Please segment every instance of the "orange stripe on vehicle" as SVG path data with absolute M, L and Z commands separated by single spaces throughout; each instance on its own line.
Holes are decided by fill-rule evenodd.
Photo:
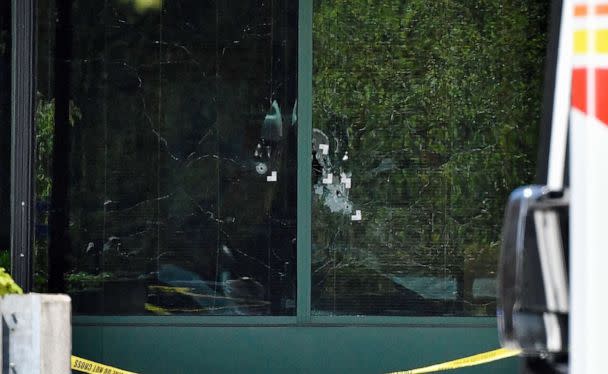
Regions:
M 580 4 L 579 5 L 575 5 L 574 10 L 574 16 L 577 17 L 584 17 L 588 15 L 589 11 L 588 5 Z M 597 5 L 595 8 L 595 14 L 598 15 L 608 15 L 608 4 L 600 4 L 602 5 Z
M 608 15 L 608 4 L 603 4 L 601 5 L 597 5 L 596 8 L 596 14 L 599 15 Z
M 582 5 L 582 4 L 580 5 L 575 5 L 574 10 L 574 15 L 575 17 L 579 17 L 586 16 L 588 12 L 588 8 L 587 5 Z

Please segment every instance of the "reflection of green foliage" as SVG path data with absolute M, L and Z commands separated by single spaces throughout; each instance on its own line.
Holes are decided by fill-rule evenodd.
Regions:
M 184 287 L 162 286 L 154 285 L 149 287 L 152 290 L 157 292 L 172 293 L 184 295 L 192 295 L 191 290 L 192 292 L 192 288 Z
M 354 227 L 345 217 L 336 217 L 321 207 L 315 208 L 315 246 L 322 248 L 356 247 L 378 255 L 379 263 L 372 265 L 385 272 L 414 271 L 433 276 L 451 275 L 458 279 L 461 289 L 467 272 L 475 272 L 474 276 L 493 276 L 503 205 L 511 188 L 530 182 L 533 176 L 541 93 L 547 7 L 547 1 L 467 0 L 463 1 L 387 0 L 381 2 L 368 0 L 316 0 L 314 11 L 314 76 L 313 125 L 339 141 L 340 152 L 331 156 L 332 166 L 353 173 L 353 187 L 349 195 L 355 207 L 363 209 L 364 221 Z M 377 168 L 384 159 L 390 159 L 395 167 L 385 172 Z M 341 160 L 344 151 L 349 152 L 349 161 Z
M 22 294 L 23 292 L 21 288 L 16 284 L 10 275 L 6 272 L 4 268 L 0 267 L 0 297 L 9 294 Z
M 105 272 L 95 275 L 83 272 L 79 272 L 77 273 L 73 273 L 66 275 L 66 280 L 68 287 L 68 292 L 80 290 L 93 289 L 101 287 L 104 280 L 113 279 L 112 274 Z
M 36 152 L 37 158 L 36 162 L 37 168 L 36 172 L 37 194 L 38 199 L 46 199 L 50 197 L 51 189 L 51 173 L 50 171 L 53 148 L 54 122 L 55 105 L 54 100 L 48 101 L 40 100 L 36 109 Z M 69 117 L 70 124 L 73 126 L 81 117 L 80 110 L 75 106 L 73 102 L 70 102 Z
M 36 112 L 36 121 L 37 129 L 36 136 L 37 158 L 36 167 L 37 165 L 36 176 L 37 198 L 49 198 L 51 191 L 51 183 L 50 166 L 53 144 L 54 120 L 54 101 L 45 102 L 41 100 L 38 104 Z
M 54 122 L 55 108 L 54 100 L 45 101 L 39 97 L 35 115 L 36 129 L 36 197 L 37 201 L 46 202 L 50 199 L 52 186 L 52 177 L 51 172 L 53 149 L 53 141 L 55 126 Z M 35 260 L 34 289 L 40 292 L 46 291 L 47 274 L 46 240 L 40 239 L 35 242 Z M 70 125 L 74 126 L 77 121 L 81 119 L 81 113 L 77 106 L 70 102 L 69 113 L 69 119 Z M 38 224 L 48 224 L 48 212 L 39 212 L 37 219 Z
M 6 250 L 2 250 L 1 252 L 0 250 L 0 268 L 9 269 L 10 269 L 11 263 L 11 255 L 10 251 Z

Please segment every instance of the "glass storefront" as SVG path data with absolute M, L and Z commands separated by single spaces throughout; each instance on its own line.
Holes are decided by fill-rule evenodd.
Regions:
M 290 0 L 11 0 L 0 4 L 0 266 L 7 266 L 12 250 L 14 278 L 33 282 L 32 291 L 69 293 L 73 301 L 73 346 L 75 355 L 144 373 L 189 372 L 387 372 L 483 351 L 497 344 L 495 322 L 495 276 L 503 205 L 511 188 L 533 182 L 549 11 L 547 1 Z M 513 372 L 513 360 L 491 365 L 491 372 Z M 36 26 L 15 28 L 16 19 Z
M 510 189 L 533 180 L 546 38 L 547 6 L 546 2 L 466 2 L 314 0 L 312 30 L 299 27 L 298 1 L 160 1 L 118 0 L 96 1 L 39 0 L 38 25 L 35 288 L 70 293 L 77 315 L 191 315 L 296 316 L 298 293 L 310 289 L 310 313 L 314 317 L 341 316 L 490 316 L 495 314 L 495 272 L 503 205 Z M 312 216 L 299 223 L 298 191 L 308 191 L 312 199 Z M 313 82 L 307 100 L 298 100 L 301 79 Z M 312 75 L 301 77 L 303 56 L 312 56 Z M 308 184 L 298 186 L 298 168 L 312 171 Z M 312 238 L 297 238 L 297 227 L 310 223 Z M 304 143 L 296 141 L 301 126 L 307 126 L 313 137 Z M 313 49 L 298 46 L 299 36 L 312 34 Z M 311 157 L 307 169 L 298 164 L 298 149 Z M 298 271 L 298 258 L 308 258 L 307 271 Z M 313 123 L 297 121 L 300 113 L 309 113 Z M 299 253 L 302 240 L 311 245 Z M 313 102 L 308 108 L 298 102 Z

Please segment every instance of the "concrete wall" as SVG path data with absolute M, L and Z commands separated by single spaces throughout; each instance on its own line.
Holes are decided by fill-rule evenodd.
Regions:
M 1 361 L 2 373 L 19 374 L 59 374 L 70 373 L 71 341 L 71 307 L 70 298 L 65 295 L 33 294 L 23 295 L 10 295 L 0 298 L 1 330 L 2 337 L 1 344 Z

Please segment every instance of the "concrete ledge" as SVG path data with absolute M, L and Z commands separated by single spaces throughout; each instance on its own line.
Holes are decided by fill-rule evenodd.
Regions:
M 70 367 L 71 347 L 71 301 L 68 295 L 35 294 L 31 293 L 24 295 L 10 295 L 0 298 L 1 330 L 2 337 L 1 344 L 1 361 L 2 373 L 19 374 L 38 374 L 49 373 L 58 374 L 71 373 Z

